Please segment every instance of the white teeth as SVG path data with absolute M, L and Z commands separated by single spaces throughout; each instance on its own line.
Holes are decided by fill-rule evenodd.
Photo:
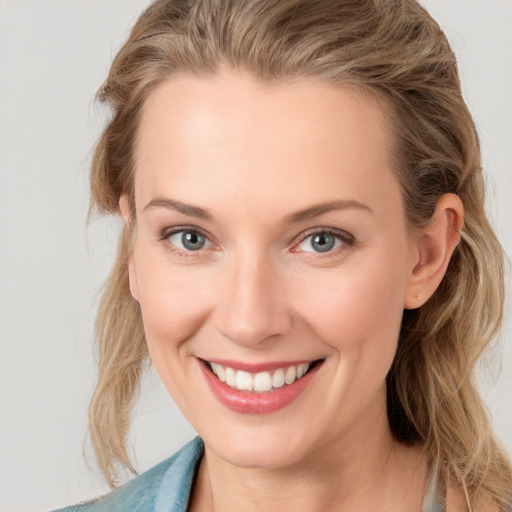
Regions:
M 296 379 L 297 375 L 297 371 L 296 367 L 292 366 L 287 369 L 285 376 L 285 384 L 289 384 L 293 383 Z
M 272 386 L 275 388 L 279 388 L 283 386 L 285 382 L 285 379 L 284 370 L 280 368 L 274 372 L 272 379 Z
M 302 363 L 304 364 L 300 364 L 297 368 L 297 379 L 300 379 L 307 371 L 309 367 L 309 364 L 307 363 Z
M 233 368 L 226 367 L 225 370 L 226 384 L 227 384 L 232 387 L 236 387 L 236 372 Z
M 265 392 L 280 388 L 286 384 L 289 385 L 304 376 L 308 370 L 310 365 L 309 363 L 304 363 L 294 366 L 279 368 L 273 372 L 260 372 L 256 374 L 252 374 L 248 372 L 227 367 L 217 363 L 209 363 L 213 372 L 222 382 L 226 382 L 227 385 L 233 388 L 244 391 Z
M 255 375 L 254 380 L 254 391 L 261 392 L 270 391 L 272 388 L 272 378 L 269 372 L 262 372 Z
M 211 363 L 211 366 L 213 371 L 222 382 L 226 382 L 226 372 L 225 368 L 221 365 L 216 363 Z
M 253 378 L 251 374 L 247 372 L 238 370 L 236 373 L 236 382 L 235 387 L 240 390 L 245 390 L 252 391 L 254 386 L 253 382 Z

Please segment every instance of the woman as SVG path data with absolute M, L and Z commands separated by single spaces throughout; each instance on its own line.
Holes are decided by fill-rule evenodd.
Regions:
M 200 436 L 171 458 L 99 500 L 72 510 L 187 510 L 191 511 L 270 510 L 502 511 L 512 502 L 512 472 L 508 458 L 493 435 L 473 379 L 473 366 L 500 326 L 503 300 L 503 254 L 484 213 L 484 193 L 478 137 L 461 94 L 454 55 L 438 26 L 415 1 L 239 0 L 177 1 L 157 0 L 143 13 L 116 58 L 99 96 L 114 113 L 97 146 L 92 168 L 92 207 L 124 217 L 125 225 L 117 260 L 104 294 L 97 322 L 100 353 L 99 379 L 90 409 L 90 427 L 100 465 L 113 488 L 118 464 L 133 469 L 125 451 L 130 412 L 145 361 L 150 359 L 172 397 Z

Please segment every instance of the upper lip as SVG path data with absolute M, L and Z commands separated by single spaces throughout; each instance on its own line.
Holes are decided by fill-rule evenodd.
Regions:
M 242 370 L 251 373 L 255 373 L 275 370 L 279 368 L 286 368 L 299 365 L 305 363 L 312 363 L 319 360 L 321 358 L 311 359 L 305 359 L 289 361 L 273 361 L 257 363 L 253 363 L 238 361 L 214 358 L 200 358 L 207 362 L 219 364 L 223 366 L 232 368 L 236 370 Z

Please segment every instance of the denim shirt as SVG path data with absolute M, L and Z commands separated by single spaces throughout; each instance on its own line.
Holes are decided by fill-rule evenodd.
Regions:
M 204 450 L 204 445 L 200 438 L 196 437 L 175 454 L 102 498 L 65 508 L 53 512 L 186 512 L 190 494 L 196 470 Z M 444 512 L 443 498 L 439 496 L 435 476 L 428 482 L 428 489 L 423 503 L 422 512 Z
M 200 438 L 196 437 L 175 454 L 102 498 L 62 509 L 54 512 L 185 512 L 187 507 L 195 472 L 204 450 L 204 445 Z

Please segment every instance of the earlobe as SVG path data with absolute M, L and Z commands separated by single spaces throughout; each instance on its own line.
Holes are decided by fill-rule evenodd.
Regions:
M 422 306 L 435 291 L 441 282 L 445 274 L 452 255 L 460 240 L 460 231 L 463 225 L 463 205 L 459 197 L 453 194 L 445 194 L 439 199 L 431 219 L 427 226 L 419 230 L 415 238 L 414 247 L 415 260 L 411 266 L 411 272 L 404 296 L 404 308 L 409 309 L 414 309 Z

